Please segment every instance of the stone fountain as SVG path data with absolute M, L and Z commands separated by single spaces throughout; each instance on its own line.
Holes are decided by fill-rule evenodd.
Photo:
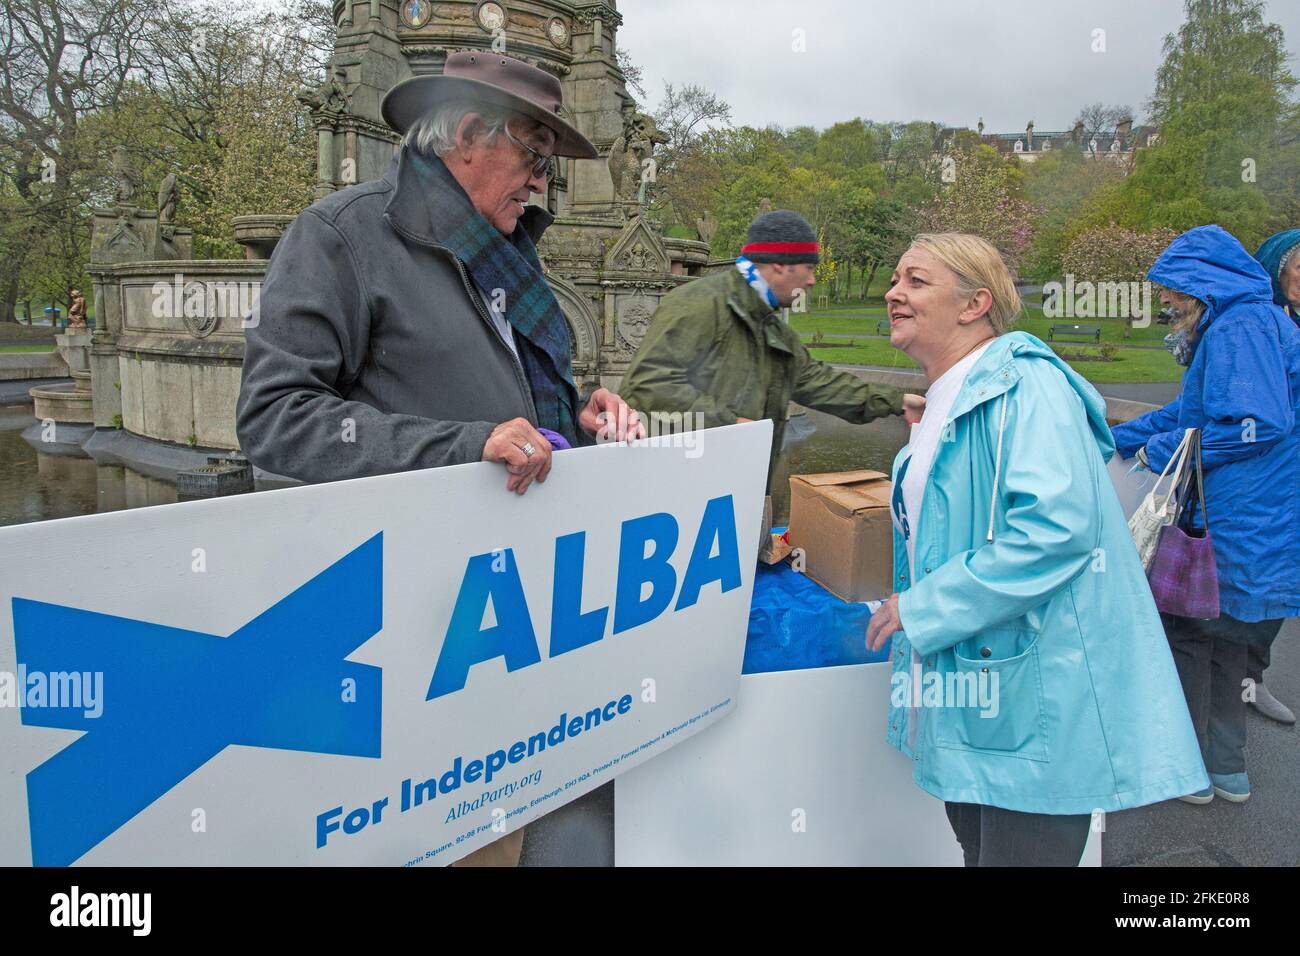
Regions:
M 651 116 L 637 111 L 614 53 L 622 19 L 613 0 L 524 0 L 510 3 L 413 0 L 335 0 L 336 46 L 325 84 L 301 93 L 317 139 L 317 196 L 385 174 L 399 138 L 381 119 L 380 104 L 387 89 L 408 76 L 440 72 L 449 52 L 474 49 L 502 52 L 555 74 L 562 84 L 570 119 L 601 151 L 597 160 L 560 159 L 547 193 L 531 197 L 557 217 L 538 249 L 545 271 L 574 335 L 574 376 L 580 387 L 617 386 L 661 299 L 671 289 L 726 262 L 710 260 L 708 241 L 668 238 L 646 211 L 646 185 L 656 145 L 664 141 Z M 155 210 L 139 207 L 139 183 L 122 149 L 115 160 L 116 204 L 95 211 L 89 265 L 98 324 L 91 334 L 71 329 L 59 342 L 76 382 L 72 387 L 32 390 L 38 418 L 82 426 L 77 443 L 98 462 L 123 464 L 172 481 L 178 471 L 212 466 L 210 459 L 238 449 L 234 418 L 243 354 L 245 317 L 255 305 L 269 255 L 291 216 L 241 216 L 231 225 L 246 254 L 239 260 L 193 260 L 190 231 L 177 225 L 175 178 L 163 181 Z M 699 235 L 708 238 L 717 223 L 700 222 Z

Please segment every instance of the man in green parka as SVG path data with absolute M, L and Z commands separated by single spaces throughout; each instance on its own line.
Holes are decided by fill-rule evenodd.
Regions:
M 774 421 L 769 480 L 781 449 L 790 400 L 860 425 L 887 414 L 904 414 L 909 422 L 919 422 L 925 398 L 890 387 L 872 385 L 849 373 L 813 359 L 795 331 L 781 318 L 780 309 L 791 305 L 797 293 L 814 285 L 814 268 L 819 259 L 819 244 L 811 225 L 795 211 L 777 210 L 762 214 L 750 224 L 747 242 L 734 268 L 689 283 L 665 295 L 619 389 L 625 401 L 644 415 L 683 415 L 688 428 L 715 427 L 765 418 Z

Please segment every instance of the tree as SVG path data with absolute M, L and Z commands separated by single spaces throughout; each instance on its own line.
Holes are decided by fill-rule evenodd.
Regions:
M 815 155 L 818 166 L 832 175 L 842 176 L 855 170 L 859 170 L 878 162 L 880 158 L 880 146 L 873 132 L 861 118 L 846 122 L 836 123 L 821 133 L 816 142 Z
M 667 142 L 656 150 L 656 181 L 651 194 L 657 205 L 666 211 L 669 220 L 689 225 L 707 210 L 689 176 L 681 174 L 707 131 L 715 127 L 727 127 L 730 122 L 730 106 L 706 88 L 695 84 L 680 86 L 665 82 L 663 96 L 654 116 L 658 129 L 667 136 Z
M 0 0 L 0 172 L 19 204 L 13 214 L 24 221 L 26 240 L 66 246 L 70 236 L 86 229 L 89 204 L 95 195 L 103 192 L 107 145 L 82 129 L 85 118 L 96 111 L 113 108 L 129 81 L 142 70 L 153 33 L 152 4 L 145 0 Z M 20 283 L 18 272 L 29 257 L 21 256 L 0 261 L 0 319 L 12 317 Z
M 243 212 L 296 212 L 311 201 L 313 147 L 305 113 L 293 96 L 301 87 L 319 85 L 332 45 L 334 28 L 329 0 L 294 0 L 288 12 L 250 12 L 232 0 L 196 4 L 185 0 L 0 0 L 0 204 L 0 318 L 12 315 L 19 290 L 65 302 L 69 286 L 84 286 L 92 208 L 116 202 L 109 158 L 116 147 L 125 146 L 138 180 L 135 203 L 150 206 L 154 188 L 168 172 L 176 172 L 184 222 L 194 226 L 196 256 L 238 255 L 228 220 Z
M 1025 165 L 1025 197 L 1035 208 L 1035 233 L 1021 272 L 1046 281 L 1058 276 L 1062 270 L 1062 257 L 1070 236 L 1070 226 L 1093 195 L 1103 188 L 1120 180 L 1125 172 L 1123 165 L 1089 158 L 1082 150 L 1071 144 L 1038 158 L 1036 162 Z
M 644 98 L 646 94 L 643 84 L 643 68 L 633 63 L 630 52 L 620 46 L 616 51 L 616 58 L 617 64 L 623 75 L 626 86 L 633 91 L 640 97 Z
M 824 284 L 837 285 L 838 261 L 830 243 L 825 241 L 825 236 L 819 236 L 821 251 L 819 260 L 814 269 L 814 278 L 817 283 Z
M 1113 227 L 1082 232 L 1074 237 L 1063 255 L 1063 270 L 1065 274 L 1090 283 L 1133 283 L 1142 281 L 1158 257 L 1178 234 L 1174 230 L 1160 229 L 1144 232 Z M 1124 338 L 1128 337 L 1132 321 L 1139 316 L 1138 303 L 1129 297 Z
M 1063 257 L 1064 272 L 1079 279 L 1095 282 L 1131 282 L 1142 281 L 1157 258 L 1178 234 L 1172 230 L 1164 229 L 1141 232 L 1119 228 L 1085 231 L 1072 240 Z
M 1021 196 L 1023 177 L 1016 162 L 1003 160 L 992 147 L 981 145 L 955 153 L 955 180 L 945 186 L 935 202 L 921 213 L 921 220 L 930 231 L 954 231 L 979 235 L 998 248 L 1010 268 L 1017 269 L 1027 250 L 1033 233 L 1034 208 Z
M 134 162 L 146 182 L 157 183 L 169 172 L 176 172 L 185 221 L 194 228 L 195 254 L 201 257 L 239 255 L 228 221 L 235 215 L 254 212 L 296 212 L 311 202 L 313 147 L 305 111 L 294 97 L 300 88 L 317 86 L 324 78 L 322 52 L 333 26 L 322 20 L 319 0 L 299 2 L 292 13 L 250 13 L 228 1 L 196 7 L 164 8 L 159 15 L 165 17 L 146 80 L 131 84 L 116 109 L 96 116 L 111 140 L 130 143 Z
M 1263 0 L 1185 0 L 1186 20 L 1176 34 L 1166 35 L 1163 48 L 1164 60 L 1157 73 L 1155 92 L 1151 101 L 1151 113 L 1156 123 L 1166 130 L 1179 131 L 1206 128 L 1254 129 L 1260 133 L 1273 127 L 1286 109 L 1290 92 L 1296 81 L 1287 68 L 1288 54 L 1282 28 L 1265 20 Z
M 1108 132 L 1113 132 L 1121 122 L 1133 119 L 1133 110 L 1125 105 L 1107 105 L 1098 101 L 1083 107 L 1076 118 L 1075 127 L 1080 129 L 1081 137 L 1080 148 L 1086 151 L 1095 152 L 1090 145 L 1098 135 Z
M 865 202 L 857 203 L 849 213 L 848 244 L 844 247 L 846 258 L 857 263 L 864 272 L 859 297 L 866 298 L 878 270 L 883 266 L 891 269 L 906 249 L 917 230 L 916 214 L 914 210 L 895 199 L 872 194 Z
M 1166 228 L 1182 231 L 1206 223 L 1219 223 L 1250 247 L 1276 229 L 1292 225 L 1297 206 L 1296 172 L 1300 170 L 1300 142 L 1295 105 L 1290 98 L 1297 82 L 1287 68 L 1286 42 L 1280 28 L 1264 20 L 1264 5 L 1258 0 L 1185 0 L 1186 22 L 1165 40 L 1163 61 L 1149 109 L 1162 130 L 1160 143 L 1137 154 L 1133 173 L 1123 181 L 1097 191 L 1072 231 L 1116 225 L 1139 230 Z

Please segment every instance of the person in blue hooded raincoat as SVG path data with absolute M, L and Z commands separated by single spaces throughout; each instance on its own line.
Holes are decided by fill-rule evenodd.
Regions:
M 1300 325 L 1300 229 L 1291 229 L 1272 236 L 1263 243 L 1255 254 L 1255 258 L 1265 269 L 1271 281 L 1275 303 L 1286 311 Z
M 1300 326 L 1300 229 L 1292 229 L 1275 234 L 1265 241 L 1255 253 L 1255 257 L 1265 269 L 1271 280 L 1275 302 Z M 1255 696 L 1248 703 L 1264 716 L 1287 725 L 1296 724 L 1295 712 L 1275 698 L 1264 682 L 1264 673 L 1270 662 L 1272 641 L 1250 642 L 1248 648 L 1247 677 L 1255 686 Z
M 1172 403 L 1113 429 L 1116 446 L 1125 459 L 1133 455 L 1157 474 L 1168 464 L 1187 428 L 1201 429 L 1205 498 L 1220 590 L 1220 618 L 1205 621 L 1166 615 L 1164 622 L 1213 785 L 1187 799 L 1205 804 L 1217 796 L 1240 803 L 1251 794 L 1245 763 L 1246 705 L 1242 698 L 1250 649 L 1267 648 L 1287 617 L 1300 615 L 1300 436 L 1295 423 L 1300 410 L 1300 330 L 1274 303 L 1270 276 L 1236 239 L 1217 225 L 1194 228 L 1175 239 L 1151 268 L 1147 277 L 1161 288 L 1161 301 L 1178 313 L 1172 325 L 1175 357 L 1187 367 L 1179 397 Z
M 1194 793 L 1209 783 L 1160 619 L 1105 464 L 1115 451 L 1101 396 L 1037 337 L 1008 329 L 1021 308 L 1004 261 L 990 244 L 972 235 L 920 235 L 898 263 L 887 298 L 892 343 L 920 363 L 930 383 L 924 416 L 893 464 L 895 593 L 872 615 L 867 640 L 874 650 L 892 636 L 892 690 L 887 739 L 914 761 L 914 781 L 943 801 L 968 865 L 1077 865 L 1095 815 Z

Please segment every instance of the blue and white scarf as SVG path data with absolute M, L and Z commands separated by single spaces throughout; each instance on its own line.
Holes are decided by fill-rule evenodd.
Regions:
M 1194 346 L 1189 334 L 1186 330 L 1179 330 L 1168 333 L 1164 339 L 1164 345 L 1171 353 L 1180 366 L 1189 366 L 1194 352 Z
M 780 308 L 777 298 L 767 282 L 759 273 L 755 264 L 745 256 L 738 256 L 735 262 L 737 269 L 762 300 L 768 304 L 774 310 Z

